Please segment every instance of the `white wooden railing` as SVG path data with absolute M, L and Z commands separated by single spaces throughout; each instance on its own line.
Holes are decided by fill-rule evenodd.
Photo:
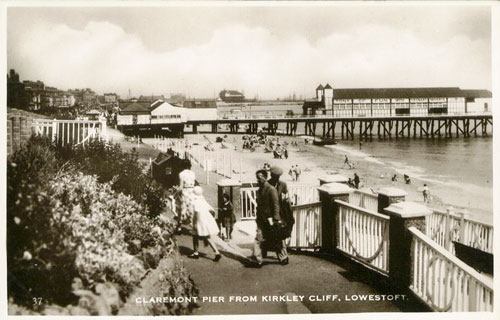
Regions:
M 456 213 L 453 209 L 449 209 L 445 212 L 433 208 L 433 214 L 426 217 L 426 235 L 441 246 L 454 253 L 454 247 L 451 242 L 455 241 L 463 244 L 486 252 L 493 253 L 493 227 L 494 226 L 465 217 L 464 211 Z
M 76 120 L 58 120 L 34 119 L 32 125 L 35 134 L 49 137 L 53 140 L 63 145 L 70 144 L 75 145 L 80 144 L 84 144 L 91 138 L 98 136 L 107 140 L 107 128 L 106 121 Z
M 257 208 L 256 195 L 257 188 L 255 187 L 253 188 L 240 188 L 240 198 L 241 210 L 242 210 L 241 214 L 242 220 L 256 219 Z
M 291 207 L 295 221 L 291 234 L 291 237 L 288 239 L 287 246 L 291 248 L 317 249 L 321 247 L 322 243 L 322 236 L 321 232 L 322 220 L 322 211 L 321 202 L 305 204 Z
M 373 211 L 377 212 L 378 210 L 378 195 L 367 192 L 360 190 L 355 190 L 354 192 L 350 193 L 349 198 L 349 203 L 352 205 L 363 208 Z
M 337 248 L 346 254 L 359 261 L 385 274 L 389 274 L 389 217 L 370 210 L 357 207 L 340 200 L 334 201 L 339 205 L 339 209 L 337 219 Z
M 412 277 L 410 288 L 414 293 L 435 311 L 452 312 L 483 311 L 493 312 L 493 280 L 479 273 L 440 246 L 414 227 L 410 227 L 409 230 L 413 236 L 412 243 L 412 266 L 411 273 Z
M 308 204 L 314 203 L 319 201 L 318 185 L 314 185 L 296 184 L 289 183 L 288 188 L 290 200 L 293 205 L 297 205 Z

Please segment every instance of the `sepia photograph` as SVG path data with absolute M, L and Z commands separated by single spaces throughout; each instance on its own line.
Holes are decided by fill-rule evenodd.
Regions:
M 493 114 L 497 111 L 499 6 L 494 2 L 462 2 L 210 1 L 8 2 L 2 2 L 2 68 L 1 131 L 2 176 L 0 200 L 4 221 L 1 231 L 2 316 L 234 316 L 311 318 L 317 316 L 383 319 L 434 317 L 437 312 L 452 313 L 446 317 L 496 319 L 498 307 L 494 302 L 494 205 L 499 186 L 494 186 L 494 145 Z

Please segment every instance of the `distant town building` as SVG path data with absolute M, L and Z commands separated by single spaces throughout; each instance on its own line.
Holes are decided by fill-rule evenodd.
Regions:
M 7 75 L 7 106 L 12 108 L 25 109 L 27 108 L 27 104 L 24 85 L 19 79 L 19 74 L 15 72 L 12 68 Z
M 41 109 L 43 105 L 43 100 L 45 88 L 45 84 L 41 81 L 32 81 L 26 80 L 23 81 L 26 98 L 27 106 L 28 110 L 32 110 L 36 111 Z
M 98 101 L 97 100 L 97 95 L 94 91 L 89 88 L 84 88 L 86 89 L 76 89 L 68 90 L 68 92 L 74 96 L 76 104 L 81 105 L 88 108 L 96 105 Z
M 83 93 L 82 96 L 83 104 L 87 106 L 91 106 L 95 104 L 96 102 L 96 98 L 97 96 L 95 92 L 89 88 L 86 88 Z
M 145 101 L 153 102 L 159 100 L 165 101 L 166 100 L 164 96 L 162 95 L 152 95 L 148 96 L 144 95 L 141 95 L 138 99 L 138 101 L 142 101 L 147 102 Z
M 66 91 L 60 90 L 54 87 L 47 86 L 41 81 L 32 81 L 26 80 L 22 82 L 19 80 L 19 76 L 12 68 L 7 76 L 7 105 L 10 107 L 21 109 L 34 111 L 43 110 L 47 108 L 65 108 L 74 106 L 75 102 L 75 97 L 70 93 Z
M 114 93 L 104 93 L 104 102 L 107 103 L 118 103 L 118 99 L 119 99 L 118 95 Z
M 217 106 L 216 101 L 213 99 L 194 99 L 192 100 L 187 100 L 183 101 L 183 106 L 186 108 L 216 108 Z
M 222 90 L 219 94 L 220 99 L 224 101 L 225 102 L 241 102 L 245 101 L 245 97 L 244 94 L 234 90 Z
M 316 89 L 316 99 L 305 100 L 303 104 L 303 115 L 321 114 L 344 117 L 414 115 L 445 114 L 461 114 L 475 112 L 490 112 L 492 93 L 487 90 L 463 90 L 457 87 L 435 87 L 413 88 L 368 88 L 334 89 L 328 84 L 324 87 L 320 84 Z
M 170 98 L 166 100 L 168 102 L 173 105 L 178 106 L 182 106 L 184 101 L 185 99 L 186 101 L 186 97 L 184 94 L 180 93 L 170 93 Z

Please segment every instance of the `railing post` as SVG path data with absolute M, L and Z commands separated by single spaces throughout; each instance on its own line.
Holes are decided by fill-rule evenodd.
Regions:
M 376 210 L 380 213 L 385 213 L 384 209 L 390 206 L 391 204 L 405 201 L 405 197 L 407 194 L 405 191 L 397 188 L 389 187 L 385 187 L 387 188 L 382 188 L 378 193 L 378 210 Z
M 412 280 L 412 274 L 411 269 L 413 258 L 411 248 L 412 236 L 407 228 L 414 227 L 425 234 L 425 216 L 429 215 L 433 212 L 425 206 L 414 202 L 400 202 L 398 203 L 393 203 L 388 207 L 384 209 L 384 213 L 390 216 L 389 231 L 389 277 L 393 282 L 402 288 L 407 288 L 410 284 Z
M 242 185 L 239 181 L 231 179 L 222 179 L 217 182 L 218 188 L 218 199 L 217 204 L 218 208 L 221 208 L 223 204 L 223 194 L 225 193 L 229 194 L 231 203 L 233 204 L 233 211 L 235 215 L 237 221 L 241 221 L 241 209 L 240 190 Z
M 331 175 L 326 175 L 319 177 L 320 186 L 324 184 L 331 183 L 340 183 L 347 184 L 348 180 L 348 178 L 342 175 L 338 174 L 335 174 Z
M 349 188 L 347 185 L 338 183 L 327 183 L 318 188 L 320 200 L 322 204 L 322 222 L 321 220 L 322 247 L 322 251 L 333 252 L 338 244 L 337 233 L 337 220 L 339 208 L 335 200 L 341 200 L 347 202 L 349 201 L 349 196 L 353 189 Z
M 108 141 L 107 134 L 107 125 L 106 120 L 102 120 L 101 123 L 101 134 L 105 140 L 106 141 Z
M 459 212 L 460 216 L 460 228 L 459 239 L 458 241 L 463 244 L 466 244 L 465 233 L 465 215 L 464 211 L 461 211 Z
M 454 208 L 450 206 L 446 210 L 445 224 L 444 239 L 444 246 L 446 250 L 450 251 L 451 249 L 452 244 L 451 235 L 452 237 L 451 228 L 452 221 L 451 215 L 453 211 L 454 213 Z
M 56 140 L 57 130 L 58 124 L 56 119 L 54 119 L 52 123 L 52 141 L 55 141 Z

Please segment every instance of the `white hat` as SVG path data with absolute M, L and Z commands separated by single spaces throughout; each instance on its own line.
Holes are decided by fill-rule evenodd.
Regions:
M 203 189 L 199 186 L 195 186 L 193 189 L 193 193 L 198 196 L 201 196 L 203 193 Z

